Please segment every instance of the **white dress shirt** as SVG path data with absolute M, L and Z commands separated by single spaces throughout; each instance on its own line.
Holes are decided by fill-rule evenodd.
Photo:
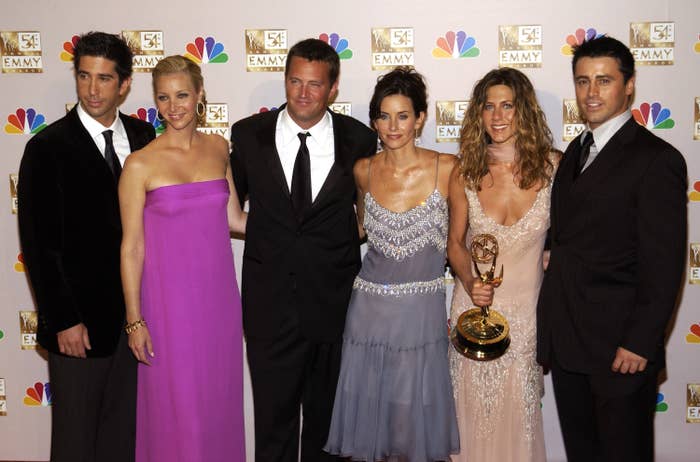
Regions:
M 106 142 L 102 132 L 109 129 L 113 131 L 113 145 L 118 158 L 122 166 L 123 166 L 127 156 L 131 153 L 131 149 L 125 129 L 117 111 L 115 119 L 110 127 L 106 127 L 91 117 L 78 102 L 77 107 L 78 116 L 81 122 L 92 138 L 103 156 L 105 155 L 105 148 Z
M 334 149 L 333 123 L 330 113 L 326 111 L 322 119 L 315 125 L 307 130 L 301 129 L 292 119 L 284 108 L 281 110 L 276 123 L 275 142 L 277 150 L 287 183 L 290 192 L 294 165 L 300 145 L 298 134 L 307 132 L 311 135 L 307 139 L 307 146 L 309 150 L 311 181 L 312 202 L 316 198 L 335 160 Z
M 594 142 L 590 149 L 590 153 L 586 163 L 582 169 L 582 172 L 584 170 L 594 161 L 598 154 L 623 125 L 632 117 L 630 109 L 610 119 L 594 129 L 587 128 L 587 130 L 592 132 Z M 585 135 L 580 138 L 582 143 Z

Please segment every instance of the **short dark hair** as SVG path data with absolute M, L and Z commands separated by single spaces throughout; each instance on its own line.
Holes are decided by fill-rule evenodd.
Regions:
M 628 47 L 618 40 L 608 36 L 604 35 L 599 37 L 587 40 L 575 47 L 572 62 L 572 71 L 575 75 L 577 61 L 581 58 L 586 57 L 594 58 L 599 57 L 609 57 L 613 58 L 617 61 L 619 70 L 623 75 L 624 83 L 628 82 L 630 78 L 634 76 L 635 72 L 635 60 Z
M 115 69 L 118 75 L 120 84 L 132 75 L 133 71 L 133 66 L 132 62 L 133 54 L 125 40 L 121 37 L 115 34 L 93 31 L 80 36 L 78 41 L 74 48 L 74 55 L 73 62 L 75 70 L 78 71 L 81 57 L 85 56 L 100 57 L 108 59 L 115 63 Z
M 305 59 L 309 61 L 320 61 L 328 64 L 330 85 L 332 85 L 337 81 L 340 71 L 340 61 L 337 52 L 327 43 L 319 39 L 309 38 L 296 43 L 288 52 L 285 67 L 285 77 L 288 75 L 290 64 L 293 57 L 297 56 Z
M 369 104 L 369 118 L 371 123 L 379 118 L 381 113 L 381 102 L 385 97 L 393 95 L 402 95 L 408 97 L 411 101 L 415 116 L 418 117 L 421 112 L 427 112 L 427 90 L 423 76 L 413 68 L 401 66 L 378 78 L 372 97 Z

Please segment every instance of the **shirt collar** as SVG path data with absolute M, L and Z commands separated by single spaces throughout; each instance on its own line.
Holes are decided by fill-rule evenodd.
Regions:
M 285 107 L 280 111 L 279 118 L 280 125 L 282 132 L 282 141 L 285 146 L 298 139 L 298 133 L 308 132 L 313 140 L 318 143 L 320 143 L 325 140 L 329 129 L 332 129 L 332 121 L 330 113 L 327 110 L 321 120 L 309 129 L 303 129 L 297 125 L 288 113 Z
M 622 113 L 606 121 L 596 128 L 592 130 L 588 127 L 587 129 L 592 132 L 595 145 L 599 153 L 612 137 L 632 116 L 629 109 Z
M 117 113 L 114 121 L 110 127 L 106 127 L 89 115 L 78 102 L 77 104 L 77 111 L 80 121 L 93 139 L 96 139 L 99 135 L 100 137 L 105 130 L 111 130 L 118 135 L 123 137 L 123 138 L 128 140 L 125 129 L 118 112 Z

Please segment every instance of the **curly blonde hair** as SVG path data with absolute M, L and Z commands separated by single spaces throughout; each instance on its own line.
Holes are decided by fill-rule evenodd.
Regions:
M 204 125 L 206 117 L 206 106 L 207 102 L 206 97 L 206 93 L 203 89 L 204 82 L 200 66 L 194 62 L 180 55 L 171 55 L 159 61 L 154 68 L 152 72 L 152 84 L 154 95 L 156 91 L 156 83 L 157 79 L 165 75 L 177 73 L 184 73 L 189 76 L 196 91 L 202 90 L 202 97 L 201 101 L 205 106 L 204 114 L 197 114 L 198 125 Z
M 503 67 L 489 71 L 474 87 L 469 105 L 463 121 L 460 142 L 458 170 L 466 186 L 473 190 L 480 190 L 481 179 L 489 173 L 487 153 L 487 146 L 491 140 L 483 125 L 482 113 L 486 102 L 488 89 L 496 85 L 505 85 L 513 91 L 516 127 L 515 144 L 517 155 L 516 176 L 520 189 L 527 189 L 539 183 L 545 186 L 552 179 L 553 165 L 549 158 L 551 152 L 554 151 L 552 134 L 547 124 L 545 115 L 538 103 L 533 86 L 527 77 L 516 69 Z

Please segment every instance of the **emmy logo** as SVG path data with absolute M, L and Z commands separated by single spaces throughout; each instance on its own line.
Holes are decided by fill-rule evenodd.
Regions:
M 18 210 L 18 198 L 17 194 L 18 182 L 18 174 L 9 174 L 10 189 L 11 203 L 11 209 L 13 214 L 17 214 Z
M 277 72 L 284 71 L 285 67 L 288 44 L 288 34 L 286 29 L 272 29 L 268 30 L 258 29 L 248 29 L 244 32 L 246 51 L 246 70 L 249 72 Z
M 371 31 L 371 57 L 373 70 L 383 70 L 392 69 L 398 66 L 412 66 L 414 63 L 414 30 L 410 27 L 397 27 L 393 28 L 373 28 Z
M 372 29 L 372 33 L 374 48 L 375 52 L 389 51 L 390 47 L 390 42 L 386 38 L 384 34 L 382 29 Z
M 4 378 L 0 378 L 0 416 L 6 416 L 7 414 L 6 400 L 5 387 L 5 380 Z
M 563 128 L 562 137 L 563 141 L 571 141 L 585 129 L 585 123 L 580 114 L 576 100 L 572 99 L 563 99 Z
M 455 142 L 459 140 L 461 132 L 461 127 L 469 102 L 467 101 L 436 101 L 436 142 Z
M 249 52 L 259 52 L 264 49 L 262 41 L 259 40 L 255 31 L 250 31 L 246 31 L 246 38 Z
M 19 311 L 21 345 L 21 349 L 25 350 L 30 349 L 36 349 L 36 335 L 38 323 L 37 311 Z
M 542 67 L 542 25 L 509 25 L 507 26 L 499 26 L 499 66 L 503 66 L 519 68 Z
M 671 22 L 640 22 L 636 23 L 630 23 L 629 37 L 631 45 L 630 50 L 636 62 L 641 65 L 672 65 L 674 61 L 675 29 L 675 23 Z
M 41 53 L 41 42 L 40 33 L 36 31 L 0 31 L 0 55 L 2 55 L 2 73 L 41 73 L 43 67 Z
M 687 413 L 686 422 L 691 423 L 700 423 L 700 384 L 687 384 Z
M 206 108 L 206 112 L 204 124 L 201 126 L 197 127 L 197 130 L 203 133 L 212 134 L 216 134 L 221 136 L 228 140 L 230 136 L 229 133 L 229 126 L 228 105 L 225 103 L 207 103 Z

